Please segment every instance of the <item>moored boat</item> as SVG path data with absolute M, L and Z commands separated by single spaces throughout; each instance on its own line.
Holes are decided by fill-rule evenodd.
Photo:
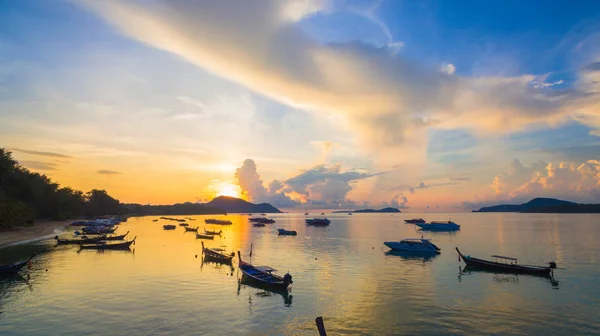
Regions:
M 471 267 L 476 267 L 484 269 L 501 271 L 503 272 L 523 274 L 550 275 L 553 270 L 557 268 L 555 262 L 549 262 L 547 266 L 519 265 L 517 258 L 508 257 L 496 255 L 492 255 L 492 260 L 485 260 L 472 257 L 468 255 L 463 255 L 457 247 L 456 249 L 459 255 L 459 259 L 463 260 L 465 264 Z
M 186 227 L 188 226 L 184 227 L 186 233 L 187 232 L 197 232 L 199 227 Z
M 432 253 L 437 254 L 441 250 L 429 240 L 431 239 L 415 238 L 407 238 L 400 241 L 390 241 L 384 242 L 384 245 L 395 251 L 419 252 L 424 253 Z
M 349 212 L 348 215 L 353 215 L 353 213 L 351 212 Z
M 278 229 L 277 230 L 279 235 L 294 236 L 298 235 L 296 231 L 281 229 L 282 228 Z
M 210 218 L 209 219 L 205 219 L 205 223 L 209 224 L 224 225 L 232 225 L 232 222 L 229 220 L 222 220 Z
M 415 225 L 419 227 L 423 230 L 432 231 L 453 231 L 460 230 L 460 225 L 457 224 L 449 220 L 450 221 L 433 221 L 429 223 L 415 223 Z
M 420 218 L 412 218 L 414 219 L 409 219 L 405 220 L 405 223 L 409 224 L 426 223 L 426 221 L 424 219 Z
M 211 248 L 205 248 L 203 241 L 202 244 L 202 252 L 207 260 L 208 259 L 209 259 L 213 261 L 227 264 L 231 264 L 232 260 L 235 255 L 233 252 L 230 254 L 225 254 L 223 249 L 217 248 L 209 249 Z
M 96 243 L 106 238 L 106 236 L 104 236 L 94 237 L 90 238 L 86 236 L 82 236 L 81 238 L 71 239 L 61 239 L 57 236 L 55 236 L 55 239 L 58 245 L 75 244 L 87 244 Z
M 204 229 L 204 234 L 209 235 L 218 235 L 220 236 L 222 234 L 222 230 L 217 231 L 215 230 L 210 230 Z
M 186 223 L 180 223 L 179 226 L 186 227 L 190 225 Z
M 266 225 L 267 224 L 261 223 L 252 223 L 253 227 L 265 227 Z
M 252 222 L 262 223 L 266 224 L 270 224 L 275 223 L 275 220 L 269 218 L 263 217 L 255 217 L 253 218 L 249 218 L 249 221 Z
M 80 249 L 85 249 L 108 250 L 129 250 L 130 246 L 135 243 L 135 241 L 137 237 L 136 237 L 130 241 L 128 241 L 120 243 L 114 243 L 110 244 L 102 241 L 95 244 L 84 244 L 80 245 Z
M 108 236 L 101 238 L 101 240 L 108 241 L 120 240 L 124 240 L 127 235 L 128 235 L 129 231 L 122 235 Z
M 240 252 L 238 250 L 239 268 L 243 272 L 243 277 L 260 285 L 276 289 L 287 289 L 289 285 L 293 283 L 291 274 L 287 273 L 282 277 L 272 273 L 278 271 L 268 266 L 255 266 L 245 262 L 242 260 Z
M 305 221 L 307 225 L 320 226 L 327 226 L 332 222 L 326 218 L 315 218 L 313 219 L 306 219 Z
M 163 225 L 163 229 L 166 230 L 174 230 L 176 229 L 176 225 L 172 225 L 166 224 L 168 225 Z
M 214 235 L 201 234 L 197 233 L 196 234 L 196 239 L 201 239 L 214 240 Z
M 15 275 L 26 265 L 27 265 L 36 254 L 34 252 L 28 259 L 20 261 L 5 265 L 0 265 L 0 277 L 5 277 Z

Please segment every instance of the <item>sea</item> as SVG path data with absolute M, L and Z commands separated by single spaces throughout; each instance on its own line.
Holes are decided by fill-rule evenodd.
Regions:
M 0 265 L 22 259 L 37 251 L 30 269 L 24 268 L 18 277 L 0 280 L 0 335 L 318 335 L 315 318 L 322 315 L 328 335 L 600 335 L 600 215 L 576 214 L 456 213 L 450 214 L 432 213 L 324 214 L 332 221 L 329 227 L 306 226 L 304 213 L 270 214 L 277 222 L 261 228 L 250 226 L 247 214 L 214 217 L 232 220 L 229 226 L 204 225 L 204 219 L 215 216 L 191 216 L 190 226 L 221 229 L 224 233 L 212 241 L 204 241 L 207 247 L 221 248 L 228 253 L 240 251 L 243 259 L 256 265 L 267 265 L 294 277 L 288 292 L 274 292 L 242 283 L 236 257 L 232 267 L 203 261 L 200 240 L 179 226 L 174 231 L 164 231 L 162 225 L 174 223 L 155 217 L 132 217 L 118 226 L 117 234 L 129 232 L 128 238 L 138 237 L 130 251 L 108 251 L 80 250 L 75 246 L 57 246 L 52 239 L 0 249 Z M 544 265 L 553 260 L 559 265 L 552 278 L 466 270 L 458 257 L 455 246 L 467 255 L 488 259 L 493 255 L 517 257 L 520 264 Z M 428 238 L 441 249 L 441 254 L 431 257 L 391 253 L 382 242 L 421 237 Z M 403 220 L 419 216 L 427 220 L 451 220 L 461 225 L 459 232 L 423 232 Z M 298 231 L 298 236 L 277 236 L 277 227 Z M 72 233 L 68 229 L 62 236 L 69 237 Z

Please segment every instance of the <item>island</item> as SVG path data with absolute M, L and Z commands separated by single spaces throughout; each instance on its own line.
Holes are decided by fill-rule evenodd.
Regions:
M 536 198 L 526 203 L 520 204 L 507 204 L 485 207 L 478 210 L 474 210 L 471 212 L 507 212 L 530 213 L 600 213 L 600 204 L 583 204 L 551 198 Z
M 279 209 L 267 203 L 255 204 L 238 198 L 225 196 L 219 196 L 207 203 L 193 203 L 189 202 L 170 205 L 151 205 L 129 204 L 124 204 L 127 214 L 140 216 L 151 215 L 192 215 L 215 214 L 238 213 L 282 213 Z
M 354 213 L 398 213 L 402 212 L 399 209 L 391 207 L 387 207 L 379 210 L 373 209 L 365 209 L 350 211 L 333 211 L 333 213 L 345 213 L 349 212 Z

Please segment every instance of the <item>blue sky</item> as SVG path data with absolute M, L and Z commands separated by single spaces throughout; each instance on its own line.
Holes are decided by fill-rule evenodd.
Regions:
M 600 120 L 597 72 L 583 70 L 586 65 L 600 61 L 600 3 L 589 1 L 564 2 L 552 1 L 320 1 L 316 0 L 239 2 L 131 1 L 24 1 L 0 3 L 0 143 L 9 148 L 62 153 L 72 158 L 61 162 L 15 150 L 15 156 L 35 169 L 53 167 L 45 172 L 62 184 L 82 188 L 103 187 L 125 201 L 158 203 L 206 199 L 233 187 L 249 199 L 301 206 L 306 202 L 335 207 L 354 207 L 367 201 L 374 205 L 394 205 L 419 210 L 438 201 L 441 210 L 458 209 L 463 202 L 491 202 L 558 194 L 584 201 L 595 201 L 598 196 L 593 176 L 598 158 Z M 514 158 L 523 164 L 522 178 L 510 178 Z M 308 172 L 322 175 L 320 179 L 290 185 Z M 541 162 L 549 165 L 542 177 L 527 169 Z M 242 181 L 235 175 L 238 167 L 244 172 L 256 179 Z M 150 187 L 147 182 L 159 173 L 165 181 Z M 109 177 L 96 173 L 102 169 L 121 173 Z M 349 171 L 359 177 L 348 182 Z M 553 172 L 563 162 L 564 172 Z M 508 185 L 497 189 L 498 180 Z M 256 165 L 242 164 L 248 159 Z

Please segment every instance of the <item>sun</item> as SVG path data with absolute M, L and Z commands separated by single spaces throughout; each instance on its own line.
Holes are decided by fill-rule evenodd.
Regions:
M 217 187 L 217 196 L 226 196 L 240 198 L 241 196 L 241 192 L 240 187 L 231 183 L 223 182 L 221 182 Z

